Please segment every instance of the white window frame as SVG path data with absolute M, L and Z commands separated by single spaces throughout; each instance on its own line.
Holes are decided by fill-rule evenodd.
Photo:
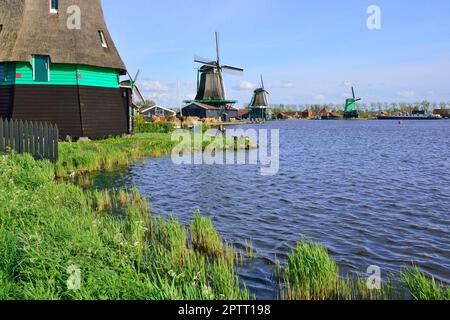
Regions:
M 35 72 L 35 56 L 37 55 L 33 55 L 32 57 L 32 61 L 33 77 L 33 81 L 36 81 Z M 50 57 L 48 56 L 46 56 L 47 58 L 47 62 L 48 68 L 47 66 L 48 77 L 48 81 L 46 82 L 50 82 L 51 81 L 50 76 Z M 42 55 L 44 56 L 46 55 Z
M 52 8 L 52 0 L 49 0 L 49 9 L 50 13 L 57 14 L 58 14 L 59 10 L 59 9 L 56 9 Z M 59 8 L 59 2 L 58 4 L 58 8 Z
M 108 48 L 108 45 L 106 39 L 104 35 L 104 32 L 101 30 L 99 30 L 98 33 L 99 34 L 102 46 L 102 47 L 107 48 Z

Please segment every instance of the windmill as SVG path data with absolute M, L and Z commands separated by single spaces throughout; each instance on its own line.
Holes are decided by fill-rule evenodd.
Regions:
M 195 55 L 194 62 L 203 65 L 198 69 L 197 82 L 197 94 L 194 101 L 204 103 L 221 109 L 221 113 L 223 113 L 227 104 L 233 104 L 237 101 L 226 100 L 224 87 L 223 76 L 224 72 L 240 74 L 245 70 L 241 68 L 225 64 L 221 64 L 220 56 L 219 35 L 216 31 L 215 35 L 216 55 L 216 59 L 206 59 L 196 56 Z
M 344 113 L 344 118 L 346 119 L 350 119 L 359 118 L 359 113 L 357 109 L 357 104 L 355 104 L 359 101 L 361 101 L 361 98 L 356 98 L 354 89 L 352 86 L 352 98 L 346 99 L 346 103 Z
M 265 89 L 263 77 L 261 74 L 261 86 L 254 91 L 253 97 L 250 104 L 251 111 L 250 114 L 250 118 L 253 119 L 266 119 L 267 115 L 267 111 L 268 105 L 267 95 L 271 94 Z
M 139 69 L 133 79 L 128 70 L 127 73 L 129 80 L 122 82 L 121 86 L 126 89 L 127 99 L 131 100 L 131 103 L 127 103 L 130 105 L 129 116 L 129 132 L 132 133 L 134 126 L 133 120 L 135 115 L 141 108 L 145 104 L 145 100 L 139 89 L 137 85 L 137 81 L 140 73 Z
M 136 102 L 136 105 L 140 105 L 139 104 L 143 105 L 145 104 L 145 100 L 139 89 L 137 85 L 137 81 L 140 74 L 140 71 L 139 68 L 134 78 L 132 78 L 130 74 L 127 72 L 129 78 L 130 86 L 130 87 L 132 91 L 132 96 L 133 102 Z

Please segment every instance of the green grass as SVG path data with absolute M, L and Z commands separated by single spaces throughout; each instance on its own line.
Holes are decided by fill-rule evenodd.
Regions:
M 150 156 L 155 157 L 170 154 L 172 149 L 175 145 L 171 140 L 171 135 L 166 133 L 146 133 L 144 134 L 138 134 L 131 137 L 114 138 L 98 141 L 76 142 L 64 142 L 60 143 L 59 154 L 59 160 L 56 166 L 56 175 L 59 177 L 65 177 L 73 173 L 77 175 L 102 169 L 110 170 L 120 166 L 125 166 L 146 156 Z
M 322 300 L 327 298 L 333 296 L 337 287 L 339 272 L 338 268 L 335 262 L 329 257 L 327 249 L 317 244 L 306 242 L 299 242 L 296 248 L 291 251 L 284 271 L 285 283 L 286 283 L 285 298 L 289 299 Z
M 89 172 L 93 172 L 103 169 L 110 170 L 133 163 L 146 157 L 157 157 L 170 155 L 177 142 L 171 141 L 171 133 L 140 133 L 130 137 L 113 138 L 97 141 L 75 142 L 70 141 L 59 143 L 59 160 L 56 166 L 55 172 L 57 177 L 64 178 L 74 174 L 79 176 Z M 235 150 L 255 148 L 255 144 L 243 138 L 236 140 L 230 139 L 224 139 L 223 144 L 223 148 L 227 150 Z M 215 141 L 204 141 L 201 148 L 204 150 Z M 185 147 L 191 152 L 196 151 L 195 146 L 192 144 Z M 89 186 L 89 181 L 84 182 Z
M 288 256 L 287 263 L 283 266 L 278 264 L 276 272 L 280 277 L 280 283 L 281 299 L 290 300 L 395 300 L 412 298 L 418 300 L 450 300 L 450 288 L 428 277 L 417 268 L 407 269 L 402 273 L 400 283 L 394 286 L 391 278 L 386 279 L 379 289 L 369 289 L 367 285 L 367 279 L 356 276 L 341 276 L 337 264 L 330 256 L 326 248 L 321 245 L 308 241 L 300 241 Z
M 9 155 L 0 157 L 0 234 L 0 299 L 209 299 L 245 299 L 249 296 L 245 289 L 241 289 L 233 265 L 228 262 L 225 251 L 213 257 L 192 247 L 188 240 L 189 230 L 174 219 L 166 220 L 148 213 L 148 200 L 140 196 L 136 190 L 107 192 L 103 191 L 92 192 L 83 191 L 81 187 L 65 182 L 54 182 L 54 165 L 47 162 L 33 160 L 30 156 Z M 81 290 L 69 290 L 66 283 L 70 276 L 67 271 L 70 266 L 78 266 L 81 272 Z M 215 237 L 216 245 L 221 239 Z M 197 215 L 194 219 L 203 219 Z
M 428 277 L 424 274 L 416 267 L 412 267 L 407 269 L 402 272 L 402 277 L 405 282 L 410 294 L 412 299 L 417 300 L 450 300 L 450 287 L 446 287 L 437 281 L 433 278 Z

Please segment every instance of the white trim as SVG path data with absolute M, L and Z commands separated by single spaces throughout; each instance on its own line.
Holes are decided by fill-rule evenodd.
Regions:
M 101 30 L 99 30 L 98 33 L 100 37 L 101 41 L 101 43 L 102 47 L 107 48 L 108 48 L 108 45 L 106 39 L 104 35 L 104 32 Z
M 32 63 L 33 77 L 32 76 L 34 82 L 36 78 L 35 69 L 35 55 L 33 55 L 32 58 Z
M 59 9 L 53 9 L 52 6 L 52 0 L 49 0 L 49 12 L 52 14 L 57 14 L 59 13 Z M 58 6 L 59 8 L 59 4 L 58 2 Z
M 144 113 L 156 108 L 162 109 L 169 112 L 173 114 L 176 114 L 176 112 L 167 108 L 157 105 L 150 107 L 144 109 L 140 111 L 140 113 Z

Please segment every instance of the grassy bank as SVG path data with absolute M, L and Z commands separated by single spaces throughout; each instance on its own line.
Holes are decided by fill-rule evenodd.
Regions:
M 60 143 L 59 160 L 56 166 L 56 176 L 63 177 L 73 173 L 80 174 L 99 170 L 103 168 L 108 169 L 112 169 L 119 166 L 127 165 L 146 156 L 156 157 L 170 154 L 171 151 L 175 144 L 171 139 L 170 134 L 164 133 L 148 133 L 144 134 L 139 134 L 129 137 L 114 138 L 97 141 L 75 142 L 64 142 Z
M 72 174 L 78 175 L 103 169 L 109 170 L 135 162 L 147 156 L 152 157 L 156 157 L 170 155 L 177 142 L 171 141 L 171 133 L 140 133 L 129 137 L 113 138 L 97 141 L 75 142 L 62 142 L 59 146 L 59 160 L 56 166 L 56 177 L 65 177 Z M 247 149 L 256 147 L 256 144 L 242 138 L 237 141 L 228 139 L 224 139 L 223 145 L 224 149 Z M 195 145 L 191 141 L 191 145 L 186 145 L 186 148 L 193 152 L 198 151 Z M 214 141 L 204 141 L 202 144 L 202 151 Z
M 54 167 L 51 163 L 34 161 L 30 156 L 9 155 L 0 157 L 0 230 L 0 299 L 239 299 L 248 298 L 247 290 L 240 288 L 233 264 L 225 245 L 214 230 L 208 219 L 197 215 L 193 219 L 192 226 L 202 226 L 200 237 L 196 228 L 190 232 L 174 218 L 169 220 L 149 215 L 147 200 L 141 197 L 136 190 L 112 192 L 101 191 L 88 192 L 73 184 L 54 182 Z M 70 290 L 67 283 L 75 269 L 80 271 L 81 281 L 79 290 Z M 189 233 L 195 238 L 188 241 Z M 213 234 L 213 240 L 208 239 Z

